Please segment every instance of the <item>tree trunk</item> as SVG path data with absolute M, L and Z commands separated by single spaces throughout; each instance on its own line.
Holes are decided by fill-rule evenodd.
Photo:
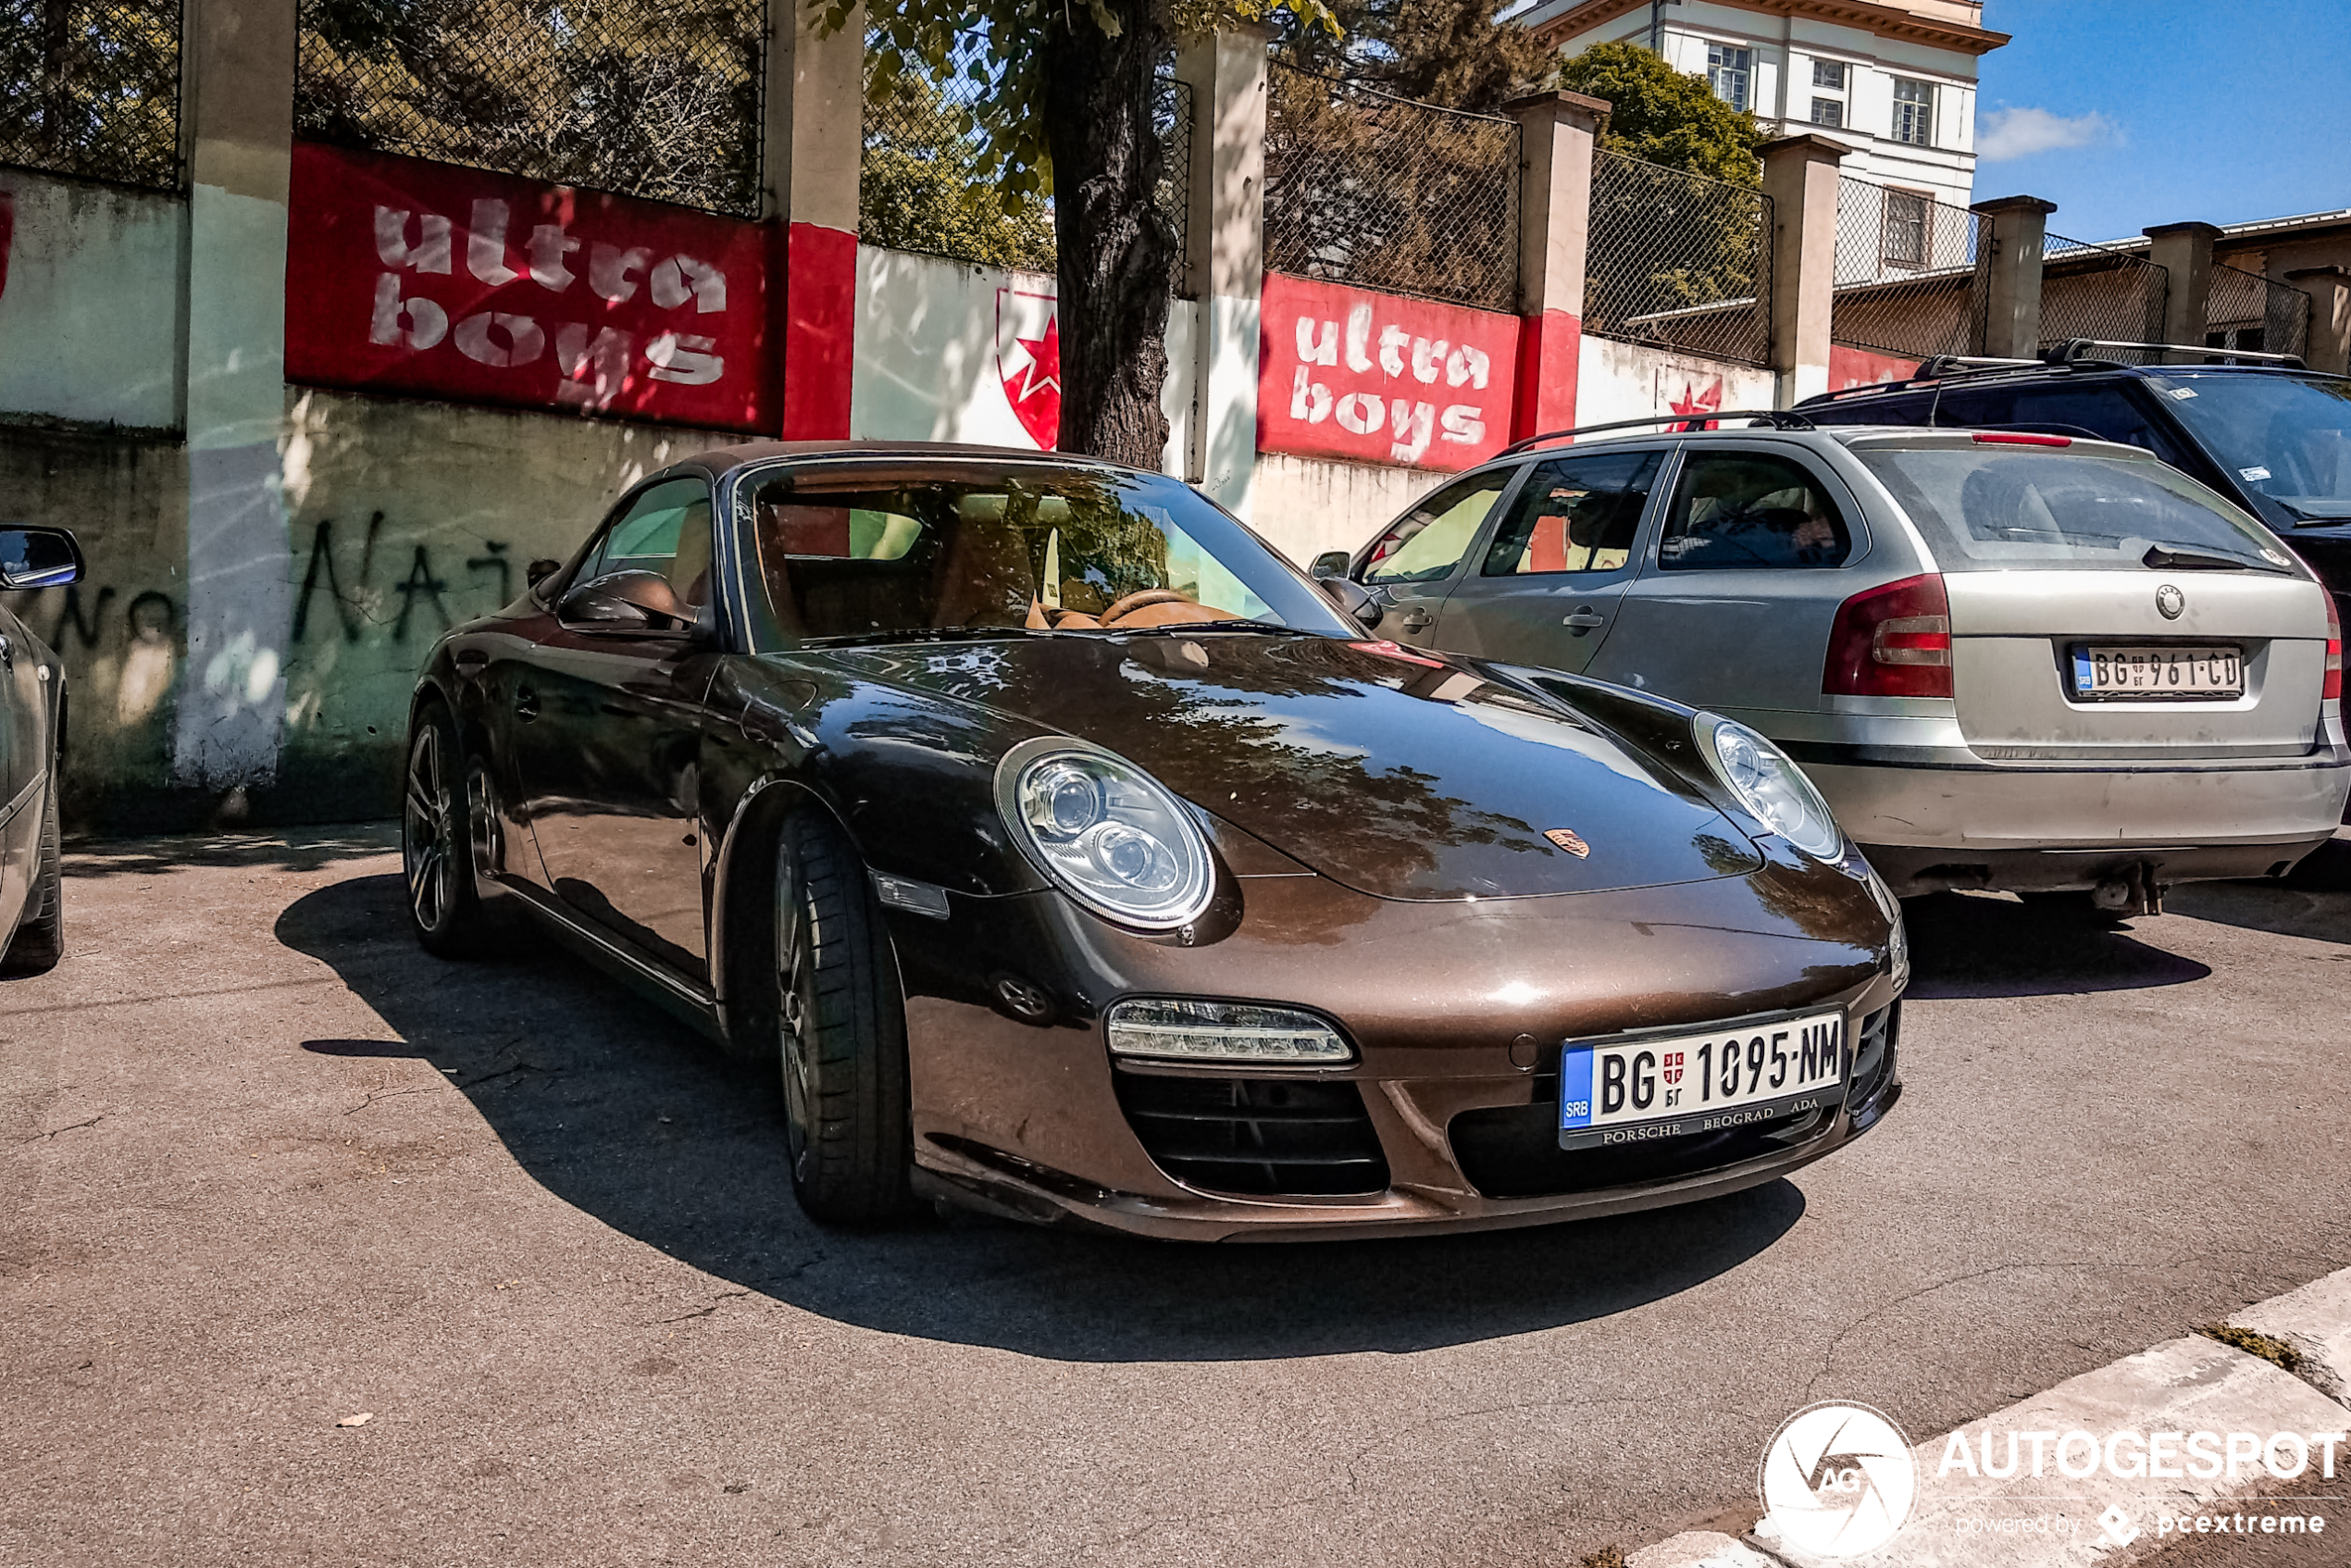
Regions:
M 1164 158 L 1151 122 L 1158 65 L 1168 45 L 1155 0 L 1110 0 L 1124 27 L 1116 38 L 1103 34 L 1085 4 L 1073 4 L 1047 31 L 1042 107 L 1053 173 L 1062 377 L 1059 448 L 1154 469 L 1161 466 L 1170 429 L 1160 401 L 1168 368 L 1164 343 L 1174 244 L 1154 204 Z

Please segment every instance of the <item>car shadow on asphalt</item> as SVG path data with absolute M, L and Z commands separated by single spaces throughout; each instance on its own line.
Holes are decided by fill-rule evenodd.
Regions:
M 329 964 L 384 1021 L 396 1039 L 303 1041 L 305 1051 L 342 1057 L 414 1057 L 428 1063 L 470 1101 L 524 1172 L 560 1200 L 725 1283 L 772 1297 L 829 1318 L 883 1331 L 1074 1361 L 1255 1360 L 1370 1351 L 1400 1352 L 1496 1338 L 1611 1315 L 1693 1288 L 1768 1250 L 1804 1213 L 1803 1192 L 1787 1179 L 1718 1200 L 1641 1214 L 1486 1234 L 1290 1245 L 1206 1248 L 970 1219 L 926 1220 L 867 1234 L 821 1230 L 797 1211 L 770 1083 L 608 978 L 524 935 L 500 958 L 453 964 L 423 955 L 408 935 L 400 878 L 379 875 L 340 882 L 297 899 L 276 922 L 280 940 Z
M 160 875 L 202 866 L 309 872 L 345 861 L 379 855 L 400 848 L 399 827 L 397 823 L 360 823 L 279 831 L 232 832 L 116 840 L 68 840 L 64 846 L 64 870 L 68 877 L 100 877 L 119 874 Z
M 1906 995 L 1922 1001 L 2065 994 L 2151 988 L 2193 982 L 2212 973 L 2208 965 L 2151 945 L 2137 935 L 2140 925 L 2159 928 L 2162 918 L 2107 927 L 2086 918 L 2047 914 L 1997 894 L 1947 892 L 1904 901 L 1914 976 Z

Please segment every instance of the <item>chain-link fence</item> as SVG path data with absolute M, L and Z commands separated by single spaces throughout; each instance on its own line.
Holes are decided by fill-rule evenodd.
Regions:
M 2128 342 L 2158 342 L 2161 338 L 2170 283 L 2168 268 L 2128 252 L 2051 234 L 2046 236 L 2041 307 L 2041 345 L 2046 349 L 2077 339 Z M 2133 357 L 2102 350 L 2108 357 Z
M 870 244 L 985 265 L 1051 273 L 1057 268 L 1057 247 L 1051 198 L 1028 203 L 1019 213 L 1006 213 L 996 192 L 986 131 L 976 114 L 988 88 L 980 40 L 973 37 L 951 56 L 948 70 L 933 73 L 911 68 L 885 80 L 876 68 L 882 52 L 868 48 L 861 196 L 861 240 Z M 1191 87 L 1170 74 L 1161 75 L 1153 100 L 1153 129 L 1162 148 L 1163 168 L 1154 203 L 1174 241 L 1171 292 L 1187 298 L 1195 292 L 1188 277 L 1188 193 L 1192 130 Z
M 1583 330 L 1588 334 L 1662 346 L 1715 358 L 1760 365 L 1770 363 L 1772 200 L 1759 192 L 1603 150 L 1594 155 Z
M 0 163 L 136 186 L 174 190 L 180 184 L 179 117 L 181 19 L 179 0 L 0 0 Z
M 2211 267 L 2206 309 L 2206 346 L 2301 355 L 2307 348 L 2310 300 L 2302 291 L 2217 261 Z
M 1972 211 L 1941 203 L 1926 193 L 1900 191 L 1847 177 L 1840 179 L 1831 336 L 1836 343 L 1923 360 L 1934 355 L 1971 353 L 1982 345 L 1985 289 L 1980 264 L 1980 218 Z
M 1264 264 L 1269 270 L 1500 311 L 1514 311 L 1518 305 L 1520 128 L 1515 120 L 1442 108 L 1276 64 L 1270 67 L 1264 193 Z
M 766 23 L 765 0 L 410 0 L 398 4 L 302 0 L 294 124 L 304 137 L 592 188 L 748 218 L 760 211 L 762 62 Z

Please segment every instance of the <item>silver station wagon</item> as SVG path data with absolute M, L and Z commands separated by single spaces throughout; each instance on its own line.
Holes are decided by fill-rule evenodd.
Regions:
M 2226 499 L 2131 446 L 2032 432 L 1853 427 L 1815 429 L 1800 414 L 1773 413 L 1738 429 L 1537 439 L 1443 485 L 1353 555 L 1318 558 L 1317 575 L 1350 577 L 1369 591 L 1379 634 L 1397 641 L 1581 674 L 1738 718 L 1796 756 L 1897 892 L 1996 888 L 2066 898 L 2109 914 L 2158 912 L 2163 887 L 2184 879 L 2281 877 L 2333 833 L 2351 787 L 2341 701 L 2341 632 L 2331 598 L 2272 534 Z

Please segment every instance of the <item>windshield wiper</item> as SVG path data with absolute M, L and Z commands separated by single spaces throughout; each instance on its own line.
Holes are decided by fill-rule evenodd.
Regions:
M 2264 570 L 2274 571 L 2282 569 L 2265 563 L 2199 551 L 2172 549 L 2159 544 L 2151 546 L 2142 557 L 2143 565 L 2153 569 L 2200 570 Z

